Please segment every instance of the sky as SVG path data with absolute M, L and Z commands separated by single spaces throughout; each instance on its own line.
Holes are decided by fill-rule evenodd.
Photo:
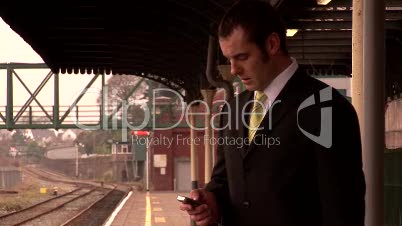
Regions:
M 0 63 L 18 62 L 21 63 L 44 63 L 43 59 L 16 33 L 0 18 Z M 93 77 L 93 75 L 70 74 L 59 74 L 60 90 L 60 105 L 70 105 L 81 91 L 89 82 Z M 21 78 L 30 90 L 33 93 L 37 87 L 43 80 L 51 69 L 20 69 L 15 71 Z M 14 75 L 13 82 L 14 106 L 23 106 L 30 95 Z M 54 86 L 53 77 L 52 77 L 37 96 L 38 101 L 43 105 L 52 106 L 54 102 L 53 93 Z M 84 96 L 79 103 L 89 105 L 96 105 L 96 101 L 98 94 L 94 94 L 101 88 L 101 77 L 99 77 L 93 85 L 91 90 L 94 93 L 89 93 Z M 7 75 L 6 70 L 0 69 L 0 109 L 6 107 L 6 93 Z M 106 79 L 111 78 L 108 75 Z

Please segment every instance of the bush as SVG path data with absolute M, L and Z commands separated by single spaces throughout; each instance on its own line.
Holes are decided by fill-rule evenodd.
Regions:
M 0 205 L 0 209 L 5 211 L 8 212 L 12 212 L 17 211 L 22 209 L 22 207 L 19 203 L 13 202 L 9 202 L 7 203 L 3 203 Z
M 110 171 L 106 171 L 108 172 L 105 172 L 103 176 L 103 180 L 106 182 L 110 182 L 114 181 L 113 177 L 113 173 Z

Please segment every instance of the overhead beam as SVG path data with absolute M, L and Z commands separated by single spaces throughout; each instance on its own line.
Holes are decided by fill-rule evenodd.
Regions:
M 327 53 L 329 54 L 321 53 L 296 53 L 292 54 L 292 56 L 297 59 L 330 59 L 328 60 L 337 59 L 351 59 L 351 53 L 347 54 L 348 53 Z
M 326 65 L 328 66 L 322 65 L 300 65 L 300 68 L 310 75 L 317 76 L 323 75 L 330 76 L 341 75 L 339 76 L 351 77 L 351 68 L 347 65 Z
M 347 29 L 351 29 L 352 25 L 350 21 L 292 21 L 288 24 L 288 28 L 296 29 L 300 29 L 304 30 L 309 29 L 330 29 L 334 30 Z
M 104 42 L 95 43 L 93 42 L 72 42 L 68 41 L 68 42 L 56 47 L 52 48 L 52 51 L 59 49 L 66 49 L 70 52 L 89 52 L 110 53 L 115 52 L 119 50 L 119 49 L 136 51 L 141 50 L 146 50 L 159 51 L 163 52 L 170 51 L 177 53 L 178 51 L 181 53 L 189 52 L 194 53 L 195 48 L 186 46 L 179 46 L 175 44 L 168 45 L 159 43 L 158 44 L 142 41 L 138 42 L 134 41 L 119 43 L 115 42 L 107 44 Z
M 183 58 L 189 60 L 194 59 L 198 59 L 198 56 L 192 52 L 180 52 L 178 49 L 175 53 L 173 50 L 168 50 L 160 49 L 160 54 L 156 58 L 154 54 L 157 50 L 148 49 L 144 48 L 135 49 L 131 52 L 120 53 L 116 51 L 90 50 L 64 50 L 59 52 L 68 53 L 69 58 L 73 59 L 78 58 L 82 59 L 83 58 L 89 58 L 91 59 L 96 57 L 99 58 L 116 58 L 112 56 L 115 56 L 121 58 L 125 58 L 131 60 L 137 58 L 148 58 L 153 60 L 153 61 L 157 59 L 162 60 L 166 60 L 165 63 L 172 63 L 167 61 L 178 58 L 183 59 Z M 59 59 L 67 59 L 64 56 L 60 56 Z
M 352 29 L 352 25 L 351 21 L 292 21 L 288 24 L 288 28 L 296 29 L 300 29 L 304 30 L 309 29 L 329 29 L 333 30 L 348 29 Z M 401 30 L 401 22 L 399 21 L 387 21 L 385 24 L 385 28 L 388 29 Z
M 196 60 L 196 59 L 191 60 L 185 62 L 180 59 L 174 58 L 168 58 L 162 57 L 158 58 L 145 55 L 142 58 L 133 56 L 134 57 L 123 57 L 125 56 L 113 57 L 111 58 L 111 62 L 102 64 L 98 62 L 93 62 L 93 59 L 91 59 L 91 56 L 83 57 L 77 57 L 78 60 L 71 61 L 65 64 L 59 64 L 58 67 L 67 68 L 73 68 L 71 73 L 81 73 L 82 70 L 88 67 L 101 68 L 115 68 L 119 65 L 124 65 L 141 64 L 145 66 L 149 70 L 153 68 L 160 68 L 161 70 L 170 69 L 175 72 L 182 71 L 182 72 L 189 71 L 193 71 L 197 69 L 193 66 Z M 72 58 L 76 58 L 74 55 Z
M 339 0 L 335 1 L 331 1 L 327 6 L 329 7 L 333 6 L 334 7 L 339 7 L 352 6 L 352 1 L 348 0 Z M 385 6 L 388 7 L 402 7 L 402 1 L 400 0 L 388 0 L 386 1 L 385 2 Z
M 293 37 L 289 37 L 288 40 L 292 40 L 303 39 L 305 40 L 310 39 L 314 40 L 319 39 L 343 39 L 348 40 L 346 39 L 351 39 L 352 35 L 351 36 L 351 31 L 347 30 L 343 31 L 312 31 L 300 30 L 302 31 L 298 31 Z
M 109 61 L 94 61 L 90 59 L 87 60 L 83 59 L 81 60 L 76 62 L 72 61 L 65 63 L 59 62 L 57 65 L 57 66 L 62 67 L 69 67 L 78 68 L 92 66 L 96 68 L 100 67 L 99 68 L 109 67 L 113 64 Z
M 333 47 L 325 46 L 319 46 L 321 47 L 314 46 L 306 48 L 305 48 L 302 46 L 290 46 L 288 49 L 289 52 L 293 54 L 294 53 L 351 53 L 352 49 L 351 46 L 331 46 Z
M 317 40 L 294 40 L 290 39 L 289 41 L 288 39 L 288 45 L 289 47 L 306 46 L 304 47 L 311 46 L 351 46 L 351 44 L 352 44 L 350 39 L 337 39 Z
M 99 42 L 106 43 L 109 41 L 107 37 L 103 36 L 97 36 L 91 35 L 85 36 L 81 36 L 76 33 L 69 33 L 64 35 L 56 34 L 48 34 L 50 35 L 46 38 L 50 41 L 53 40 L 68 40 L 72 42 L 77 41 L 82 41 L 95 42 L 95 41 Z
M 74 59 L 78 62 L 82 60 L 89 59 L 91 60 L 92 59 L 104 60 L 109 63 L 106 64 L 110 64 L 110 60 L 114 59 L 110 56 L 82 56 L 76 55 L 78 56 L 74 56 Z M 66 57 L 59 57 L 59 59 L 64 59 L 62 58 L 66 59 Z M 69 59 L 70 62 L 75 62 L 71 60 L 73 59 Z M 54 56 L 54 58 L 57 58 L 57 56 Z M 68 58 L 72 58 L 71 56 Z M 96 62 L 98 62 L 97 60 Z
M 300 65 L 300 68 L 305 71 L 308 75 L 315 76 L 332 76 L 339 75 L 347 77 L 350 77 L 351 70 L 347 67 L 330 67 L 332 66 L 325 67 L 321 67 L 309 65 Z
M 86 54 L 103 55 L 111 55 L 112 53 L 112 51 L 110 50 L 92 49 L 85 48 L 81 49 L 67 49 L 60 52 L 66 53 L 77 54 Z
M 328 66 L 332 66 L 336 65 L 340 66 L 351 65 L 351 61 L 350 60 L 342 59 L 313 59 L 315 60 L 309 59 L 298 59 L 297 62 L 302 65 L 313 65 Z
M 350 10 L 337 10 L 336 8 L 326 7 L 317 7 L 313 8 L 305 8 L 299 13 L 294 15 L 294 17 L 290 17 L 294 20 L 298 21 L 305 20 L 328 19 L 336 20 L 337 19 L 342 19 L 345 21 L 352 21 L 352 11 Z M 385 18 L 388 20 L 401 20 L 402 18 L 402 10 L 393 10 L 391 11 L 389 10 L 385 12 Z

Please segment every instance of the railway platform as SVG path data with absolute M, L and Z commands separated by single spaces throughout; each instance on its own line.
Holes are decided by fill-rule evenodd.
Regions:
M 155 191 L 147 192 L 133 191 L 130 196 L 128 196 L 114 212 L 105 225 L 108 226 L 162 226 L 190 226 L 190 219 L 187 214 L 179 209 L 179 203 L 176 199 L 177 195 L 188 195 L 188 193 L 167 192 Z

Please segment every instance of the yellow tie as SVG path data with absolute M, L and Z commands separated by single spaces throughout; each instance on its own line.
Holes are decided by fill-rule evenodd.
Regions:
M 249 138 L 250 142 L 253 139 L 256 132 L 261 122 L 264 117 L 264 112 L 265 107 L 264 105 L 267 98 L 267 97 L 264 92 L 258 91 L 256 91 L 256 95 L 255 95 L 253 107 L 250 118 Z

